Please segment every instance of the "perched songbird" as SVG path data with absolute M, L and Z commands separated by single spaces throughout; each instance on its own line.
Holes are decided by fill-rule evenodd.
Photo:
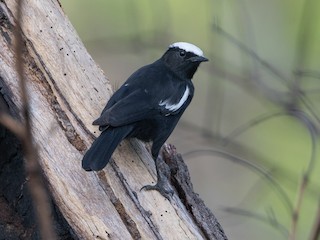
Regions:
M 141 68 L 132 74 L 128 79 L 112 96 L 103 110 L 100 117 L 92 123 L 98 125 L 101 132 L 100 136 L 95 140 L 91 147 L 86 153 L 82 161 L 82 167 L 88 171 L 96 171 L 100 170 L 106 166 L 112 154 L 120 142 L 126 138 L 137 138 L 144 141 L 152 141 L 152 146 L 151 151 L 153 159 L 157 161 L 158 156 L 160 149 L 172 132 L 184 111 L 191 102 L 194 92 L 194 87 L 191 80 L 201 62 L 209 61 L 204 56 L 202 50 L 196 46 L 192 44 L 184 42 L 178 42 L 171 45 L 161 58 L 154 62 Z M 158 174 L 158 183 L 154 186 L 148 186 L 148 189 L 155 189 L 161 191 L 162 180 Z

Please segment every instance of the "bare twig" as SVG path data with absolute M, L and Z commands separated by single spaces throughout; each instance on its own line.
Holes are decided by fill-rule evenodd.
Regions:
M 316 112 L 315 111 L 315 107 L 314 109 L 313 105 L 310 100 L 306 96 L 300 95 L 301 96 L 300 99 L 302 103 L 314 118 L 317 122 L 319 125 L 320 123 L 320 118 Z
M 289 239 L 292 240 L 296 239 L 296 235 L 297 227 L 298 222 L 302 203 L 305 192 L 306 189 L 309 182 L 309 179 L 315 164 L 316 156 L 316 132 L 315 127 L 311 121 L 309 119 L 304 112 L 300 111 L 296 111 L 293 116 L 295 116 L 309 131 L 312 143 L 311 148 L 311 154 L 307 169 L 303 175 L 301 182 L 298 189 L 297 198 L 295 206 L 293 213 L 290 232 Z
M 230 134 L 228 135 L 227 139 L 233 138 L 239 135 L 248 129 L 273 117 L 284 115 L 287 115 L 295 117 L 298 120 L 308 129 L 311 140 L 311 154 L 307 169 L 302 178 L 301 184 L 299 186 L 299 190 L 298 190 L 296 203 L 292 215 L 292 220 L 290 234 L 290 239 L 295 239 L 298 221 L 304 194 L 309 181 L 310 176 L 315 164 L 316 156 L 316 128 L 312 121 L 309 118 L 305 112 L 297 110 L 289 112 L 278 112 L 270 114 L 264 115 L 258 118 L 256 118 L 246 124 L 241 126 L 236 129 Z
M 302 205 L 316 159 L 316 150 L 317 138 L 319 131 L 320 118 L 313 104 L 305 93 L 313 92 L 317 93 L 320 89 L 312 90 L 308 90 L 304 91 L 301 85 L 301 80 L 303 77 L 320 78 L 319 72 L 310 70 L 299 70 L 305 68 L 306 55 L 310 46 L 309 42 L 314 34 L 312 24 L 314 21 L 313 17 L 316 13 L 316 7 L 317 1 L 306 0 L 303 8 L 300 30 L 298 37 L 298 42 L 296 54 L 295 63 L 297 70 L 293 72 L 294 75 L 292 79 L 288 77 L 271 64 L 259 56 L 254 50 L 241 42 L 224 30 L 217 24 L 213 26 L 215 31 L 217 32 L 240 50 L 249 56 L 263 67 L 270 72 L 284 84 L 287 89 L 286 94 L 280 94 L 274 89 L 270 89 L 260 80 L 257 74 L 254 79 L 259 83 L 258 87 L 264 92 L 266 92 L 270 100 L 275 101 L 269 96 L 275 96 L 277 101 L 281 103 L 284 111 L 262 115 L 242 125 L 237 128 L 224 138 L 224 144 L 227 145 L 229 140 L 234 138 L 249 129 L 267 120 L 276 116 L 286 115 L 294 117 L 302 123 L 304 127 L 308 129 L 311 141 L 311 151 L 309 162 L 298 186 L 296 201 L 292 210 L 291 228 L 288 237 L 292 240 L 296 239 L 297 226 Z M 320 234 L 320 210 L 319 210 L 310 239 L 314 240 L 318 238 Z M 279 97 L 284 95 L 287 97 L 286 101 L 279 101 Z M 305 112 L 300 110 L 301 108 L 305 109 Z
M 280 198 L 287 209 L 289 214 L 291 215 L 293 211 L 293 206 L 291 202 L 291 201 L 286 193 L 279 183 L 270 175 L 268 171 L 257 165 L 247 160 L 240 157 L 234 155 L 230 153 L 219 150 L 211 149 L 206 149 L 204 150 L 197 150 L 193 151 L 183 154 L 183 157 L 185 157 L 196 154 L 211 154 L 215 155 L 220 156 L 233 162 L 246 166 L 247 168 L 252 170 L 265 178 L 279 195 Z
M 315 70 L 307 69 L 303 69 L 305 70 L 298 70 L 294 71 L 294 74 L 295 76 L 306 77 L 317 79 L 320 79 L 320 72 Z
M 15 39 L 16 67 L 20 83 L 23 104 L 22 109 L 22 113 L 25 121 L 24 125 L 17 123 L 7 115 L 1 115 L 2 123 L 11 130 L 17 127 L 18 131 L 14 130 L 13 132 L 17 133 L 22 143 L 25 159 L 26 172 L 29 179 L 28 184 L 29 190 L 33 199 L 33 203 L 37 218 L 42 239 L 52 240 L 57 238 L 53 230 L 53 226 L 50 215 L 51 215 L 48 193 L 47 194 L 40 165 L 38 161 L 39 158 L 37 150 L 34 145 L 33 140 L 29 107 L 29 102 L 25 78 L 24 77 L 24 72 L 23 49 L 24 43 L 23 41 L 21 25 L 22 21 L 22 11 L 24 0 L 19 0 L 17 4 L 17 13 L 16 20 Z
M 229 134 L 225 137 L 224 136 L 223 146 L 226 146 L 229 142 L 230 144 L 230 138 L 232 141 L 236 137 L 248 130 L 250 128 L 254 127 L 259 124 L 270 119 L 274 117 L 285 115 L 288 113 L 276 111 L 272 113 L 264 114 L 253 119 L 240 126 L 235 129 Z
M 0 124 L 4 126 L 17 136 L 20 139 L 25 139 L 26 137 L 26 133 L 25 129 L 22 125 L 21 123 L 14 119 L 8 114 L 4 112 L 0 111 Z
M 317 1 L 309 0 L 305 0 L 302 12 L 301 19 L 299 30 L 297 42 L 295 62 L 296 69 L 300 69 L 304 67 L 306 61 L 308 49 L 311 46 L 310 41 L 313 37 L 312 35 L 315 31 L 312 27 L 314 23 L 314 18 L 318 13 L 316 3 L 317 5 Z M 301 81 L 303 75 L 301 74 L 295 74 L 294 76 L 293 89 L 293 93 L 298 92 L 300 91 L 300 87 Z M 295 97 L 294 94 L 293 97 Z
M 262 222 L 267 224 L 273 227 L 277 230 L 286 238 L 287 238 L 288 234 L 288 230 L 286 229 L 284 225 L 280 224 L 274 215 L 269 216 L 271 215 L 266 216 L 248 210 L 231 207 L 226 207 L 228 208 L 224 208 L 223 210 L 230 213 L 255 219 Z
M 318 209 L 315 219 L 314 224 L 312 228 L 310 238 L 308 239 L 313 240 L 318 240 L 320 235 L 320 199 L 318 202 Z
M 277 78 L 281 80 L 282 84 L 283 82 L 286 87 L 289 81 L 287 77 L 284 75 L 277 69 L 268 62 L 263 59 L 254 51 L 248 47 L 244 44 L 239 41 L 230 34 L 223 30 L 219 25 L 215 24 L 213 25 L 213 29 L 224 37 L 228 39 L 229 41 L 230 42 L 236 46 L 245 53 L 252 57 L 264 67 L 277 77 Z

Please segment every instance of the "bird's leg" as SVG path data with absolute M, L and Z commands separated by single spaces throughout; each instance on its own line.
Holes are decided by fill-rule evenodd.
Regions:
M 146 185 L 141 188 L 141 190 L 143 189 L 148 191 L 151 190 L 156 190 L 163 196 L 169 200 L 170 200 L 170 198 L 173 194 L 174 192 L 171 187 L 168 180 L 170 177 L 170 170 L 166 163 L 164 161 L 162 157 L 162 156 L 159 155 L 156 159 L 155 157 L 155 163 L 157 175 L 157 181 L 155 185 Z

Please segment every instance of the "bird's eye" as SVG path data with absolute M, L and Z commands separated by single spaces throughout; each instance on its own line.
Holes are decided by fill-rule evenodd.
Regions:
M 180 52 L 180 56 L 183 57 L 186 55 L 186 51 L 182 50 Z

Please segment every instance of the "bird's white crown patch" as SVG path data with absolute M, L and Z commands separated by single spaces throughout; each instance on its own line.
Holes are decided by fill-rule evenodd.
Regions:
M 172 44 L 168 47 L 171 48 L 179 48 L 186 51 L 187 52 L 191 52 L 199 56 L 203 56 L 201 57 L 205 56 L 203 55 L 203 51 L 198 47 L 190 43 L 184 42 L 177 42 Z

